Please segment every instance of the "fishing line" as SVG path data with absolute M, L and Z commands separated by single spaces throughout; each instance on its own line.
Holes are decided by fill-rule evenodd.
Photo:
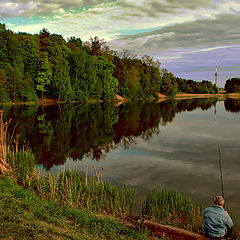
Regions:
M 221 158 L 220 147 L 218 143 L 218 147 L 219 161 L 219 166 L 220 174 L 221 184 L 222 196 L 224 199 L 224 191 L 223 178 L 222 169 Z
M 218 151 L 219 167 L 220 174 L 221 186 L 222 196 L 224 199 L 224 187 L 223 180 L 222 165 L 221 157 L 220 146 L 218 142 Z M 215 103 L 214 113 L 214 117 L 215 129 L 216 132 L 216 128 L 217 112 L 217 108 Z

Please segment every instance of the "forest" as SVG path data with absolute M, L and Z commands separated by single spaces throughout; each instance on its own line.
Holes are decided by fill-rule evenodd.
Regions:
M 232 79 L 228 79 L 225 84 L 225 91 L 231 93 L 233 93 L 240 92 L 240 78 L 230 78 Z
M 99 100 L 112 100 L 116 94 L 131 100 L 142 99 L 158 98 L 159 93 L 172 97 L 177 93 L 216 93 L 218 88 L 209 81 L 195 82 L 195 81 L 178 78 L 172 73 L 165 69 L 160 68 L 161 63 L 149 56 L 145 55 L 139 59 L 126 50 L 119 52 L 111 50 L 105 41 L 96 37 L 92 38 L 88 41 L 84 42 L 79 38 L 73 37 L 65 40 L 63 36 L 56 34 L 51 34 L 46 28 L 42 29 L 39 33 L 34 35 L 22 32 L 16 33 L 6 28 L 5 24 L 0 24 L 0 102 L 35 102 L 44 98 L 53 99 L 60 101 L 87 101 L 92 99 Z

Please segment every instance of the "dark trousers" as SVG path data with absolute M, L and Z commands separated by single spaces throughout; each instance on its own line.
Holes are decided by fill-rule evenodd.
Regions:
M 225 239 L 230 238 L 232 234 L 232 230 L 234 230 L 232 228 L 228 228 L 227 231 L 227 233 L 223 236 L 218 238 L 209 236 L 206 232 L 205 235 L 209 238 L 214 239 L 218 240 L 216 239 Z
M 227 228 L 227 232 L 223 238 L 226 239 L 230 237 L 231 237 L 233 229 L 234 228 L 229 228 L 228 230 Z

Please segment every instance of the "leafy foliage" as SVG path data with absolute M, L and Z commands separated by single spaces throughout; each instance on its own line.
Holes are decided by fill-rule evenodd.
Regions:
M 187 93 L 204 94 L 214 94 L 218 92 L 218 91 L 217 87 L 210 82 L 205 80 L 204 80 L 201 82 L 196 82 L 192 80 L 187 80 L 179 78 L 176 78 L 176 81 L 178 85 L 178 91 L 179 91 L 183 93 Z
M 232 93 L 236 92 L 240 92 L 240 78 L 232 78 L 230 79 L 229 79 L 226 81 L 225 88 L 226 91 Z
M 140 59 L 132 55 L 126 50 L 120 53 L 110 50 L 106 42 L 96 36 L 85 43 L 80 38 L 70 37 L 67 41 L 60 35 L 56 34 L 52 34 L 44 27 L 39 34 L 33 35 L 25 33 L 15 33 L 7 29 L 5 25 L 0 23 L 0 102 L 36 101 L 39 98 L 45 97 L 55 99 L 59 101 L 80 100 L 112 100 L 116 93 L 128 99 L 147 99 L 157 98 L 159 92 L 167 95 L 167 97 L 172 97 L 178 92 L 203 93 L 215 93 L 218 89 L 209 82 L 205 81 L 198 83 L 191 80 L 176 78 L 173 74 L 165 69 L 160 70 L 161 63 L 149 56 L 145 55 Z

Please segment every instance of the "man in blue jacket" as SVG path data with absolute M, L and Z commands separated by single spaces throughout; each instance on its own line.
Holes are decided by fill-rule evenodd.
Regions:
M 216 196 L 214 200 L 214 205 L 205 209 L 204 214 L 204 231 L 205 235 L 211 238 L 222 239 L 222 238 L 226 239 L 229 237 L 231 237 L 233 224 L 232 220 L 229 215 L 224 209 L 224 200 L 222 196 Z

